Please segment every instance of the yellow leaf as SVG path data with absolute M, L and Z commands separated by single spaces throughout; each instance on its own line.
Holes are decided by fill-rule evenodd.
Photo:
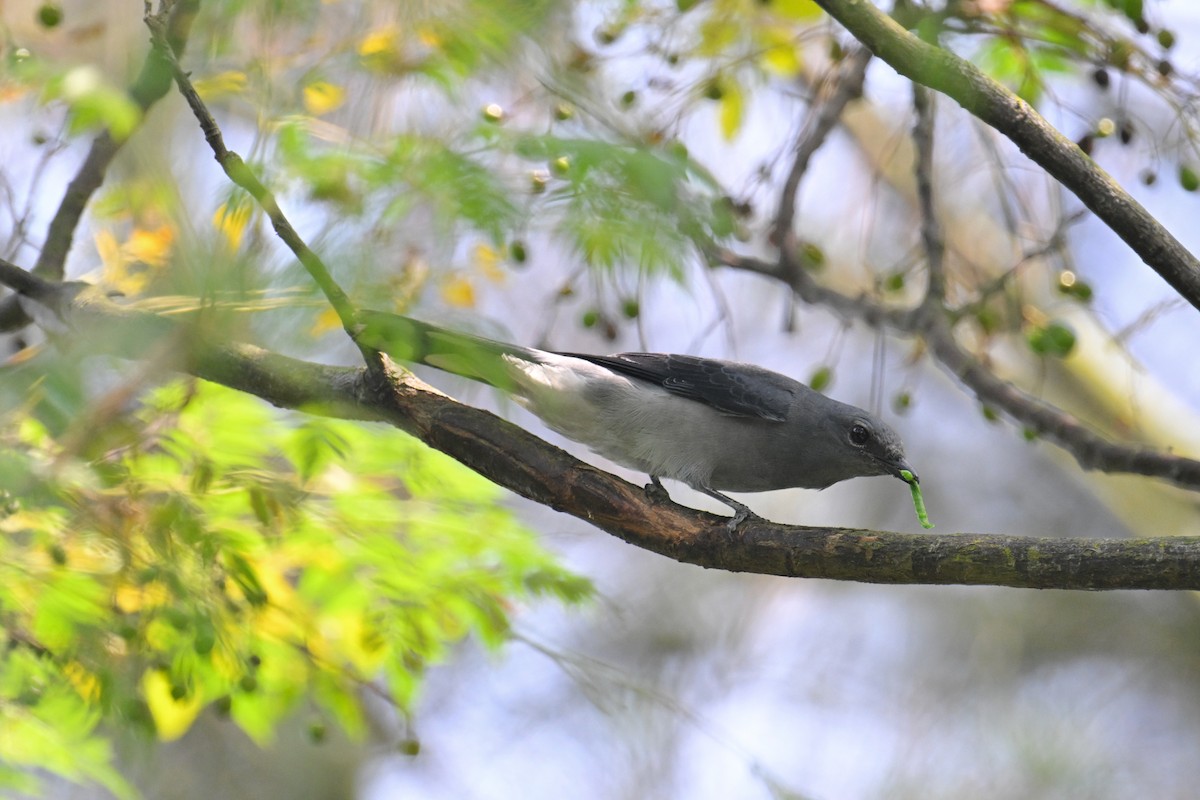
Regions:
M 324 617 L 321 621 L 319 636 L 311 638 L 305 642 L 315 654 L 326 654 L 322 660 L 335 664 L 350 664 L 361 674 L 369 675 L 377 671 L 389 652 L 386 640 L 373 634 L 373 630 L 365 621 L 361 613 L 352 610 Z
M 102 229 L 96 232 L 94 236 L 94 243 L 106 273 L 110 270 L 115 270 L 121 268 L 121 261 L 120 246 L 115 237 L 110 231 Z
M 760 30 L 757 35 L 764 47 L 761 59 L 764 68 L 777 75 L 787 78 L 794 77 L 799 73 L 801 66 L 800 50 L 794 33 L 791 28 L 783 26 L 770 26 Z
M 451 305 L 462 308 L 470 308 L 475 306 L 476 300 L 473 284 L 463 275 L 455 275 L 441 286 L 441 293 L 444 300 Z
M 245 73 L 240 71 L 226 71 L 209 77 L 193 80 L 193 86 L 204 101 L 210 101 L 244 92 L 247 84 L 247 77 Z
M 443 37 L 439 32 L 431 27 L 424 26 L 417 30 L 418 41 L 425 46 L 432 49 L 439 49 L 443 43 Z
M 399 48 L 399 31 L 395 26 L 389 25 L 371 32 L 360 41 L 358 48 L 359 55 L 365 58 L 383 55 L 395 55 Z
M 175 236 L 175 231 L 171 226 L 163 224 L 152 230 L 138 228 L 133 230 L 129 239 L 123 248 L 128 260 L 159 267 L 166 264 Z
M 113 596 L 113 602 L 117 609 L 123 613 L 131 613 L 164 605 L 170 600 L 170 594 L 165 585 L 155 581 L 142 586 L 125 583 L 118 585 Z
M 320 116 L 330 112 L 341 106 L 345 100 L 345 91 L 342 87 L 323 81 L 317 81 L 306 86 L 303 91 L 303 100 L 306 110 L 314 116 Z
M 392 298 L 394 310 L 403 313 L 428 283 L 432 272 L 428 264 L 419 251 L 409 250 L 399 270 L 387 279 L 386 294 Z
M 243 236 L 253 214 L 253 207 L 248 203 L 237 203 L 231 208 L 228 203 L 223 203 L 218 207 L 213 216 L 213 224 L 224 237 L 231 251 L 237 251 L 240 246 Z
M 89 703 L 94 703 L 99 700 L 101 687 L 99 679 L 84 667 L 80 662 L 73 660 L 66 663 L 63 667 L 63 673 L 78 693 L 82 699 Z
M 477 244 L 474 249 L 474 261 L 486 278 L 495 282 L 502 282 L 506 277 L 501 265 L 504 258 L 503 251 L 486 244 Z
M 701 56 L 715 56 L 721 54 L 735 42 L 740 32 L 739 28 L 734 23 L 734 17 L 727 17 L 713 12 L 700 26 L 700 40 L 696 49 L 696 53 Z
M 823 13 L 820 7 L 812 0 L 773 0 L 770 7 L 778 14 L 789 19 L 803 21 L 818 19 Z
M 152 229 L 136 228 L 124 244 L 119 244 L 110 232 L 102 230 L 95 233 L 95 244 L 103 265 L 103 280 L 106 285 L 128 296 L 134 296 L 143 292 L 168 260 L 175 235 L 174 229 L 169 225 L 164 224 Z
M 160 741 L 172 741 L 184 736 L 204 705 L 198 696 L 188 696 L 178 700 L 173 697 L 171 684 L 165 672 L 156 669 L 145 671 L 142 680 L 142 692 L 154 722 Z
M 730 81 L 725 84 L 720 101 L 719 116 L 720 129 L 724 138 L 728 141 L 733 139 L 740 129 L 743 121 L 745 108 L 745 96 L 740 86 Z
M 358 46 L 358 54 L 366 67 L 375 71 L 391 74 L 400 74 L 406 71 L 404 59 L 402 55 L 403 43 L 399 29 L 391 24 L 371 32 L 361 40 Z
M 300 621 L 308 618 L 309 612 L 301 606 L 295 590 L 285 576 L 291 566 L 282 555 L 250 560 L 263 590 L 270 599 L 270 603 L 262 607 L 256 616 L 253 625 L 255 633 L 286 641 L 298 639 L 302 634 Z
M 341 321 L 336 312 L 332 307 L 325 309 L 320 313 L 310 329 L 311 336 L 319 336 L 331 331 L 341 329 Z

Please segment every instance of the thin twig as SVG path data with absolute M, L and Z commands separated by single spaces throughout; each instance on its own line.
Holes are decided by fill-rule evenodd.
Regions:
M 297 232 L 281 209 L 273 192 L 264 185 L 239 155 L 226 147 L 220 127 L 167 44 L 167 31 L 159 18 L 150 15 L 145 21 L 150 30 L 153 47 L 160 53 L 176 84 L 192 111 L 215 158 L 231 181 L 249 193 L 266 213 L 277 235 L 293 253 L 316 283 L 334 310 L 347 334 L 354 340 L 369 367 L 376 372 L 382 368 L 378 353 L 357 342 L 357 311 L 324 262 L 307 244 Z
M 790 246 L 799 185 L 812 157 L 825 141 L 840 119 L 849 102 L 861 96 L 866 69 L 871 59 L 871 52 L 865 48 L 860 48 L 845 60 L 836 74 L 836 88 L 821 105 L 819 110 L 803 127 L 794 147 L 794 158 L 781 194 L 780 203 L 770 240 L 778 246 Z
M 930 313 L 921 306 L 909 309 L 886 306 L 865 295 L 853 297 L 819 284 L 799 265 L 796 256 L 783 254 L 777 263 L 740 256 L 729 251 L 715 251 L 715 258 L 729 267 L 772 277 L 786 284 L 806 303 L 823 306 L 846 318 L 859 320 L 875 328 L 886 328 L 898 333 L 925 338 L 932 355 L 953 375 L 971 390 L 983 404 L 1006 414 L 1033 434 L 1048 439 L 1070 453 L 1083 468 L 1101 470 L 1108 473 L 1128 473 L 1163 479 L 1188 489 L 1200 490 L 1200 461 L 1140 446 L 1115 443 L 1060 409 L 1041 400 L 998 377 L 958 343 L 946 313 Z
M 918 84 L 913 83 L 913 103 L 917 118 L 912 133 L 916 152 L 915 172 L 922 242 L 926 257 L 928 284 L 922 305 L 931 311 L 940 311 L 945 301 L 946 280 L 944 264 L 945 258 L 945 242 L 941 226 L 936 212 L 933 193 L 933 167 L 935 110 L 933 101 L 927 89 Z
M 72 245 L 75 232 L 90 199 L 103 183 L 107 169 L 125 141 L 116 141 L 106 129 L 96 136 L 82 164 L 70 183 L 49 225 L 42 249 L 32 270 L 36 275 L 52 280 L 62 280 L 67 256 Z M 151 48 L 137 78 L 128 90 L 131 97 L 144 113 L 166 94 L 170 86 L 170 77 L 162 57 L 163 52 L 169 53 L 172 58 L 184 51 L 193 21 L 199 6 L 199 0 L 175 0 L 175 2 L 164 2 L 154 17 L 163 32 L 163 41 L 169 43 L 164 51 Z M 16 297 L 12 295 L 0 303 L 0 331 L 11 331 L 28 325 L 30 320 L 24 313 Z
M 1022 99 L 970 63 L 946 49 L 929 44 L 914 36 L 869 0 L 816 0 L 818 5 L 845 26 L 853 36 L 904 76 L 946 95 L 1012 141 L 1025 154 L 1071 192 L 1196 309 L 1200 309 L 1200 261 L 1110 175 Z

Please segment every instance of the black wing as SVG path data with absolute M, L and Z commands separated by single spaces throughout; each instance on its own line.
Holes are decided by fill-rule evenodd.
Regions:
M 752 366 L 686 355 L 647 353 L 623 353 L 605 356 L 573 353 L 561 353 L 567 356 L 582 359 L 611 369 L 615 372 L 660 386 L 668 392 L 700 402 L 728 415 L 759 418 L 774 421 L 785 421 L 798 384 L 785 376 Z

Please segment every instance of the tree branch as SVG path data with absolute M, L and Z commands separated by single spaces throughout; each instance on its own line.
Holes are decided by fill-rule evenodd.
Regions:
M 922 306 L 930 313 L 937 313 L 944 307 L 946 280 L 944 264 L 945 258 L 945 242 L 940 222 L 936 214 L 933 192 L 934 106 L 930 93 L 922 85 L 913 83 L 914 109 L 917 115 L 913 131 L 916 154 L 915 174 L 921 221 L 921 236 L 927 259 L 928 284 Z
M 73 242 L 73 237 L 88 202 L 104 181 L 107 169 L 124 142 L 115 140 L 106 129 L 97 135 L 77 173 L 70 182 L 57 210 L 48 227 L 43 247 L 32 271 L 35 275 L 51 280 L 62 280 L 66 258 Z M 128 91 L 134 101 L 144 113 L 166 94 L 171 84 L 169 68 L 158 49 L 151 48 L 137 78 Z M 160 11 L 165 41 L 169 43 L 167 52 L 180 54 L 184 51 L 191 26 L 199 7 L 199 0 L 177 0 Z M 29 324 L 30 320 L 24 313 L 15 295 L 0 301 L 0 331 L 11 331 Z
M 1200 262 L 1179 241 L 1076 145 L 1060 133 L 1023 100 L 966 61 L 941 48 L 922 42 L 868 0 L 816 0 L 819 6 L 845 26 L 852 35 L 901 74 L 952 98 L 968 111 L 1009 138 L 1026 155 L 1077 196 L 1190 304 L 1200 310 Z
M 856 529 L 780 525 L 753 518 L 729 533 L 725 518 L 682 507 L 591 466 L 490 413 L 458 403 L 388 362 L 385 373 L 378 376 L 360 368 L 332 367 L 300 361 L 245 344 L 213 343 L 177 321 L 117 305 L 97 293 L 74 293 L 70 287 L 43 281 L 0 259 L 0 283 L 17 288 L 33 288 L 83 335 L 70 338 L 119 357 L 137 359 L 169 337 L 181 347 L 176 364 L 179 370 L 259 397 L 277 406 L 346 419 L 383 421 L 398 427 L 517 494 L 583 520 L 634 545 L 686 563 L 732 571 L 893 584 L 963 584 L 1066 589 L 1200 589 L 1200 537 L 1167 536 L 1142 540 L 1064 539 L 972 534 L 912 534 Z
M 789 246 L 793 235 L 792 226 L 795 215 L 798 188 L 812 157 L 825 141 L 840 119 L 844 110 L 851 100 L 861 97 L 866 70 L 871 58 L 871 52 L 865 48 L 860 48 L 847 58 L 836 72 L 827 78 L 835 87 L 830 95 L 821 103 L 817 112 L 802 129 L 793 148 L 794 158 L 781 194 L 779 207 L 769 241 L 779 246 Z
M 1188 489 L 1200 490 L 1200 461 L 1143 447 L 1112 442 L 1071 415 L 1037 398 L 996 376 L 958 343 L 946 313 L 940 306 L 929 312 L 924 306 L 908 309 L 884 305 L 866 296 L 853 297 L 818 284 L 804 268 L 795 254 L 782 251 L 778 263 L 738 255 L 728 250 L 717 250 L 713 255 L 718 262 L 730 267 L 775 278 L 789 287 L 806 303 L 823 306 L 848 319 L 857 319 L 873 327 L 924 338 L 929 346 L 930 352 L 947 370 L 970 389 L 982 403 L 1005 413 L 1030 431 L 1053 442 L 1071 454 L 1082 468 L 1101 470 L 1108 473 L 1128 473 L 1163 479 Z
M 829 0 L 820 4 L 877 54 L 914 80 L 914 103 L 917 119 L 913 131 L 916 153 L 915 169 L 922 244 L 927 257 L 928 287 L 922 303 L 910 309 L 887 305 L 865 295 L 854 297 L 818 284 L 806 268 L 793 240 L 779 237 L 780 223 L 791 220 L 796 190 L 811 156 L 808 139 L 802 138 L 788 179 L 781 191 L 780 209 L 769 239 L 781 243 L 778 260 L 773 262 L 742 256 L 726 250 L 716 250 L 714 260 L 731 267 L 768 276 L 783 282 L 804 302 L 829 308 L 845 318 L 862 320 L 872 327 L 924 338 L 932 355 L 987 406 L 1006 413 L 1033 434 L 1048 439 L 1070 453 L 1083 468 L 1160 478 L 1192 490 L 1200 489 L 1200 461 L 1143 447 L 1112 442 L 1069 414 L 1000 379 L 958 343 L 953 327 L 959 315 L 945 306 L 945 237 L 936 215 L 933 194 L 933 108 L 923 83 L 943 91 L 991 124 L 997 112 L 977 113 L 978 108 L 989 109 L 1013 102 L 1022 106 L 1032 139 L 1050 136 L 1058 147 L 1066 140 L 1017 98 L 958 57 L 918 40 L 873 6 L 853 0 Z M 1068 141 L 1069 148 L 1084 159 L 1091 178 L 1112 181 Z M 1132 206 L 1120 212 L 1158 224 L 1130 199 Z M 835 120 L 827 120 L 813 130 L 831 130 Z M 1175 242 L 1165 230 L 1160 230 L 1167 242 Z M 812 151 L 821 140 L 812 136 Z M 928 66 L 936 59 L 938 69 Z M 1195 260 L 1183 251 L 1190 264 Z
M 219 125 L 181 67 L 170 44 L 168 28 L 160 16 L 147 16 L 145 22 L 151 33 L 152 49 L 158 53 L 195 116 L 215 158 L 229 179 L 252 196 L 268 216 L 277 235 L 293 253 L 316 283 L 336 313 L 344 329 L 356 343 L 370 369 L 382 369 L 379 354 L 357 341 L 357 312 L 321 258 L 307 244 L 294 228 L 280 207 L 274 194 L 261 182 L 239 154 L 227 149 Z
M 1058 409 L 1022 392 L 1001 380 L 958 345 L 944 305 L 944 273 L 945 243 L 934 203 L 932 166 L 933 146 L 933 111 L 925 88 L 914 83 L 914 104 L 917 114 L 914 136 L 917 154 L 915 170 L 921 220 L 922 244 L 926 254 L 929 274 L 929 289 L 922 303 L 917 332 L 923 336 L 940 362 L 976 392 L 977 396 L 1026 423 L 1028 427 L 1070 451 L 1084 469 L 1102 468 L 1109 472 L 1131 472 L 1165 478 L 1177 484 L 1197 486 L 1200 481 L 1200 462 L 1141 448 L 1128 447 L 1110 442 Z

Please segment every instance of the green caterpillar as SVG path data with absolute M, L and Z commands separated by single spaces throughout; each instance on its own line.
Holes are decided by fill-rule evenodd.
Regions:
M 910 489 L 916 514 L 923 528 L 928 529 L 933 528 L 934 524 L 930 521 L 919 486 L 912 472 L 905 470 L 901 470 L 900 477 L 910 485 Z

